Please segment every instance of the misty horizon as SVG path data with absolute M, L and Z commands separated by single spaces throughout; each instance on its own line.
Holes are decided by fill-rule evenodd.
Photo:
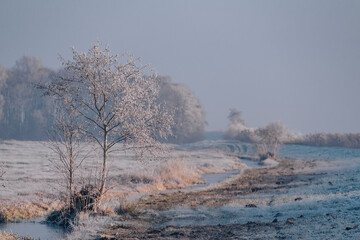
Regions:
M 159 75 L 172 77 L 173 82 L 181 83 L 189 87 L 199 99 L 206 111 L 208 124 L 207 130 L 226 130 L 228 123 L 227 117 L 231 108 L 236 108 L 242 112 L 247 125 L 254 127 L 264 126 L 270 122 L 280 120 L 292 130 L 303 133 L 318 132 L 342 133 L 349 132 L 360 132 L 360 109 L 355 105 L 360 99 L 358 92 L 360 71 L 358 67 L 360 59 L 359 39 L 360 3 L 356 1 L 337 2 L 327 1 L 302 2 L 298 1 L 286 2 L 275 1 L 269 2 L 244 2 L 186 1 L 169 3 L 165 1 L 143 2 L 139 1 L 105 2 L 46 2 L 42 1 L 24 2 L 3 1 L 0 5 L 0 28 L 4 34 L 0 40 L 0 65 L 10 69 L 22 55 L 37 56 L 42 60 L 45 66 L 56 70 L 61 67 L 57 58 L 59 54 L 69 60 L 72 45 L 82 51 L 98 41 L 110 47 L 114 53 L 132 52 L 136 57 L 143 57 L 143 64 L 150 64 Z M 101 13 L 101 17 L 97 19 L 97 13 Z
M 344 240 L 360 239 L 359 221 L 360 167 L 360 60 L 360 0 L 315 0 L 311 1 L 257 0 L 177 0 L 76 0 L 1 0 L 0 9 L 0 239 L 68 239 L 333 239 Z

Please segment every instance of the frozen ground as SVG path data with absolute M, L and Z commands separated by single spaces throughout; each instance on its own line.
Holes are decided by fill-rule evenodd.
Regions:
M 109 186 L 112 191 L 117 191 L 125 194 L 133 192 L 150 192 L 158 190 L 164 190 L 167 184 L 171 187 L 171 180 L 174 186 L 188 185 L 195 181 L 201 182 L 200 175 L 204 173 L 208 173 L 223 172 L 227 170 L 236 170 L 242 167 L 240 161 L 235 157 L 227 155 L 221 151 L 215 149 L 211 150 L 201 150 L 195 151 L 177 150 L 168 158 L 176 160 L 168 162 L 166 167 L 178 167 L 173 171 L 187 170 L 186 175 L 195 175 L 188 183 L 186 179 L 181 179 L 181 174 L 168 173 L 178 179 L 159 179 L 165 181 L 162 185 L 154 175 L 165 174 L 159 171 L 162 163 L 158 162 L 148 162 L 142 163 L 137 160 L 134 155 L 129 152 L 114 152 L 110 157 L 110 170 L 109 175 L 111 180 Z M 54 157 L 53 153 L 42 142 L 20 141 L 5 141 L 0 143 L 0 162 L 6 172 L 3 183 L 6 186 L 1 190 L 0 201 L 27 200 L 37 199 L 42 196 L 47 195 L 60 196 L 64 186 L 64 182 L 61 173 L 60 175 L 47 159 Z M 84 176 L 82 180 L 86 182 L 87 174 L 94 174 L 97 166 L 96 160 L 99 159 L 93 154 L 88 162 L 83 163 L 88 172 L 83 172 L 79 175 Z M 172 166 L 173 162 L 178 165 Z
M 233 170 L 237 173 L 244 166 L 236 156 L 230 156 L 222 151 L 216 149 L 191 151 L 185 149 L 173 151 L 169 156 L 169 162 L 139 162 L 131 152 L 115 152 L 110 155 L 109 189 L 108 196 L 103 202 L 105 208 L 112 209 L 118 206 L 120 201 L 125 197 L 139 196 L 149 193 L 154 193 L 168 189 L 175 188 L 187 187 L 197 183 L 203 183 L 202 174 L 219 173 L 226 171 Z M 0 184 L 5 186 L 1 188 L 0 201 L 0 209 L 7 209 L 19 218 L 36 217 L 45 214 L 62 204 L 65 183 L 61 175 L 48 160 L 55 157 L 44 142 L 20 141 L 2 141 L 0 145 L 0 165 L 6 172 Z M 36 232 L 43 232 L 34 237 L 40 236 L 44 239 L 53 239 L 59 230 L 40 223 L 41 219 L 5 225 L 0 225 L 0 230 L 7 230 L 19 232 L 25 236 L 32 229 Z M 79 172 L 78 188 L 87 183 L 89 174 L 93 177 L 99 166 L 97 159 L 101 159 L 92 151 L 89 160 L 84 163 L 84 171 Z M 26 214 L 18 213 L 15 207 L 20 211 L 25 210 Z M 29 208 L 33 208 L 31 213 L 26 212 Z M 47 232 L 54 234 L 50 237 Z
M 161 219 L 168 219 L 156 226 L 165 230 L 169 226 L 177 226 L 180 230 L 184 227 L 189 227 L 195 231 L 208 231 L 209 225 L 220 231 L 228 230 L 233 232 L 229 236 L 224 238 L 267 239 L 360 239 L 360 230 L 357 226 L 360 222 L 360 151 L 356 149 L 332 148 L 322 148 L 298 146 L 285 146 L 282 151 L 283 158 L 295 156 L 299 159 L 305 159 L 308 165 L 302 169 L 293 169 L 297 174 L 289 184 L 287 188 L 274 189 L 270 191 L 259 191 L 234 197 L 230 203 L 216 208 L 200 206 L 196 208 L 179 207 L 161 212 Z
M 295 176 L 291 182 L 287 183 L 289 187 L 238 195 L 232 198 L 230 203 L 216 207 L 202 206 L 191 208 L 180 206 L 156 213 L 162 220 L 151 227 L 168 230 L 170 226 L 180 232 L 185 233 L 190 231 L 199 232 L 197 236 L 214 231 L 228 231 L 232 233 L 226 238 L 241 236 L 245 239 L 360 239 L 360 228 L 355 227 L 360 223 L 360 149 L 324 148 L 291 145 L 283 147 L 281 154 L 283 158 L 303 159 L 306 164 L 301 168 L 292 170 Z M 203 174 L 230 171 L 235 173 L 244 167 L 243 163 L 258 165 L 250 160 L 240 160 L 237 155 L 253 155 L 255 149 L 249 144 L 241 144 L 219 140 L 211 140 L 175 148 L 172 158 L 177 159 L 176 163 L 170 162 L 160 167 L 158 162 L 143 164 L 139 162 L 129 153 L 117 153 L 111 156 L 111 185 L 112 197 L 106 204 L 112 208 L 125 196 L 157 192 L 170 188 L 187 187 L 194 183 L 201 183 Z M 61 175 L 56 174 L 47 160 L 52 153 L 40 142 L 7 141 L 0 144 L 0 156 L 6 170 L 5 185 L 1 192 L 0 199 L 1 203 L 11 202 L 34 201 L 44 198 L 58 199 L 62 190 Z M 92 171 L 97 164 L 90 162 L 87 169 Z M 249 208 L 249 203 L 255 206 Z
M 180 193 L 146 200 L 143 205 L 153 206 L 151 211 L 146 213 L 151 221 L 146 221 L 136 225 L 115 225 L 108 230 L 114 233 L 119 232 L 123 234 L 124 240 L 139 237 L 145 239 L 151 238 L 164 239 L 188 238 L 201 239 L 332 239 L 360 239 L 360 185 L 360 150 L 356 149 L 307 147 L 306 146 L 284 146 L 281 153 L 285 159 L 278 167 L 256 173 L 252 178 L 252 171 L 233 188 L 231 184 L 222 188 L 198 192 L 194 194 Z M 234 153 L 243 147 L 234 148 L 232 143 L 226 144 L 221 140 L 216 148 L 228 148 Z M 186 146 L 186 148 L 196 149 L 205 142 L 192 146 Z M 262 179 L 264 173 L 272 177 Z M 286 159 L 293 156 L 300 160 Z M 251 182 L 250 186 L 246 186 L 247 181 Z M 246 151 L 251 151 L 251 145 Z M 160 211 L 155 209 L 166 209 Z
M 206 207 L 201 207 L 194 209 L 181 207 L 162 212 L 164 218 L 170 219 L 158 226 L 163 227 L 171 225 L 175 226 L 224 225 L 234 224 L 245 225 L 250 222 L 259 223 L 273 223 L 271 222 L 287 223 L 282 228 L 276 229 L 276 227 L 269 229 L 265 232 L 258 229 L 258 234 L 254 234 L 253 238 L 262 237 L 262 239 L 276 239 L 276 238 L 293 239 L 360 239 L 360 233 L 359 229 L 347 229 L 355 226 L 360 223 L 360 189 L 359 185 L 360 177 L 360 168 L 349 168 L 345 170 L 338 170 L 309 175 L 309 178 L 300 180 L 294 184 L 299 184 L 299 187 L 291 188 L 285 191 L 260 193 L 255 193 L 239 197 L 230 204 L 216 208 Z M 245 207 L 249 204 L 255 204 L 256 207 Z

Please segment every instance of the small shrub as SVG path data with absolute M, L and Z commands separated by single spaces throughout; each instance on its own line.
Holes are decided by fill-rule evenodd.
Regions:
M 67 227 L 71 226 L 79 212 L 94 211 L 96 208 L 96 204 L 98 199 L 100 195 L 99 191 L 92 185 L 87 185 L 82 188 L 80 192 L 74 194 L 72 201 L 73 204 L 71 206 L 67 206 L 59 210 L 53 212 L 47 217 L 47 221 L 60 226 Z
M 89 210 L 92 211 L 95 209 L 97 202 L 98 198 L 100 197 L 100 193 L 97 188 L 92 185 L 87 185 L 83 187 L 79 193 L 74 194 L 73 199 L 74 208 L 78 211 L 85 211 Z

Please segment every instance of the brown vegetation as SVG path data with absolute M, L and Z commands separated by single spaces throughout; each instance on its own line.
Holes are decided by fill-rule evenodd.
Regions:
M 140 208 L 139 210 L 139 205 L 135 202 L 125 202 L 125 201 L 121 203 L 118 208 L 115 209 L 115 213 L 122 216 L 135 216 L 140 214 L 141 212 Z
M 16 221 L 24 219 L 28 219 L 32 218 L 45 216 L 51 212 L 53 211 L 61 208 L 63 204 L 59 201 L 54 201 L 52 202 L 41 203 L 35 202 L 13 203 L 0 206 L 0 222 L 5 222 Z
M 33 238 L 29 237 L 23 237 L 19 236 L 16 234 L 5 232 L 1 232 L 0 230 L 0 239 L 3 240 L 33 240 Z

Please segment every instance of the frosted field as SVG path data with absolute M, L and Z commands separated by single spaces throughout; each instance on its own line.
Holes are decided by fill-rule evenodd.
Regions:
M 217 208 L 200 206 L 194 209 L 180 206 L 166 211 L 161 211 L 156 214 L 161 218 L 168 220 L 155 227 L 164 227 L 168 225 L 194 227 L 198 226 L 244 224 L 251 222 L 259 225 L 256 232 L 249 233 L 248 239 L 360 239 L 360 228 L 350 229 L 360 223 L 360 149 L 330 148 L 324 148 L 290 145 L 284 146 L 281 152 L 282 157 L 307 160 L 308 165 L 298 169 L 293 170 L 298 173 L 288 188 L 269 192 L 256 192 L 244 195 L 239 195 L 233 198 L 231 203 Z M 240 170 L 244 168 L 245 164 L 252 165 L 248 160 L 239 160 L 238 155 L 251 155 L 255 153 L 252 145 L 220 140 L 214 140 L 176 147 L 169 158 L 177 160 L 164 163 L 158 162 L 141 163 L 130 153 L 117 152 L 111 155 L 109 190 L 109 197 L 103 206 L 111 208 L 116 207 L 124 197 L 135 198 L 144 194 L 151 194 L 168 189 L 186 188 L 203 181 L 202 175 L 208 173 L 218 173 L 233 170 Z M 40 142 L 5 141 L 0 144 L 1 161 L 4 165 L 6 172 L 4 184 L 0 197 L 1 203 L 30 201 L 39 203 L 45 199 L 60 199 L 63 190 L 62 177 L 52 167 L 48 159 L 52 154 L 50 150 Z M 107 216 L 103 222 L 94 222 L 91 228 L 95 232 L 112 221 Z M 276 220 L 283 227 L 277 228 L 268 228 L 264 230 L 261 224 L 270 223 Z M 89 160 L 86 164 L 86 171 L 80 174 L 85 174 L 96 169 L 96 162 Z M 73 235 L 88 236 L 89 227 L 85 227 L 84 234 L 75 231 Z M 256 208 L 246 208 L 246 204 L 255 204 Z M 93 153 L 92 160 L 97 159 Z M 255 163 L 252 167 L 258 167 Z
M 219 228 L 218 233 L 212 237 L 224 237 L 221 233 L 224 228 L 236 235 L 235 239 L 276 239 L 333 239 L 344 240 L 360 239 L 360 228 L 358 227 L 360 216 L 360 149 L 332 148 L 322 148 L 290 145 L 283 148 L 281 152 L 282 157 L 296 157 L 295 162 L 307 161 L 297 165 L 299 169 L 294 169 L 293 179 L 284 187 L 277 190 L 276 186 L 270 191 L 252 193 L 234 196 L 231 203 L 218 207 L 211 207 L 199 206 L 195 208 L 180 206 L 167 210 L 154 213 L 158 219 L 164 219 L 160 223 L 152 225 L 154 231 L 178 227 L 170 233 L 175 234 L 181 232 L 185 234 L 188 228 L 190 233 L 203 232 L 198 236 L 206 236 L 207 231 L 213 228 Z M 217 141 L 210 142 L 205 141 L 195 144 L 179 147 L 177 149 L 190 149 L 201 152 L 205 149 L 223 151 L 233 154 L 250 154 L 254 153 L 251 146 L 241 144 L 237 145 L 233 142 Z M 253 204 L 257 207 L 247 207 L 246 204 Z M 136 238 L 142 235 L 135 235 Z M 228 226 L 223 228 L 218 226 Z
M 218 149 L 206 150 L 202 149 L 193 151 L 185 150 L 178 150 L 172 151 L 167 162 L 154 161 L 150 162 L 139 162 L 131 152 L 114 152 L 109 157 L 109 177 L 107 198 L 103 200 L 103 208 L 114 209 L 125 198 L 133 200 L 145 194 L 154 193 L 171 189 L 188 187 L 198 183 L 203 183 L 202 174 L 219 173 L 230 170 L 238 170 L 244 168 L 244 164 L 240 162 L 238 158 Z M 21 208 L 34 205 L 47 208 L 57 207 L 63 203 L 65 185 L 63 177 L 48 159 L 57 158 L 44 142 L 22 141 L 2 141 L 0 145 L 0 163 L 6 172 L 1 183 L 5 184 L 0 193 L 0 207 L 13 208 L 17 205 Z M 20 223 L 0 224 L 0 231 L 18 232 L 22 236 L 29 235 L 35 238 L 48 239 L 65 239 L 64 231 L 60 228 L 41 224 L 42 218 L 26 221 Z M 78 189 L 84 184 L 88 184 L 88 176 L 93 177 L 100 163 L 96 160 L 102 159 L 92 152 L 93 148 L 89 148 L 90 156 L 83 164 L 84 170 L 79 172 Z M 95 231 L 99 230 L 104 223 L 95 222 L 91 229 Z M 91 232 L 87 226 L 85 231 L 87 235 Z
M 229 155 L 219 149 L 189 151 L 185 149 L 173 151 L 169 157 L 172 161 L 167 163 L 159 162 L 139 162 L 131 152 L 114 152 L 109 156 L 110 160 L 109 183 L 110 192 L 115 193 L 121 197 L 134 193 L 139 193 L 154 192 L 168 188 L 186 187 L 195 183 L 201 183 L 201 174 L 208 173 L 223 172 L 229 170 L 233 170 L 245 167 L 236 156 Z M 64 183 L 62 175 L 56 170 L 48 159 L 56 157 L 48 147 L 42 142 L 20 141 L 4 141 L 0 143 L 0 162 L 6 172 L 3 182 L 5 186 L 1 192 L 0 199 L 2 202 L 13 201 L 32 201 L 44 197 L 59 199 L 64 189 Z M 98 165 L 96 154 L 93 154 L 83 163 L 85 170 L 79 173 L 82 182 L 86 184 L 88 179 L 88 175 L 94 176 Z

